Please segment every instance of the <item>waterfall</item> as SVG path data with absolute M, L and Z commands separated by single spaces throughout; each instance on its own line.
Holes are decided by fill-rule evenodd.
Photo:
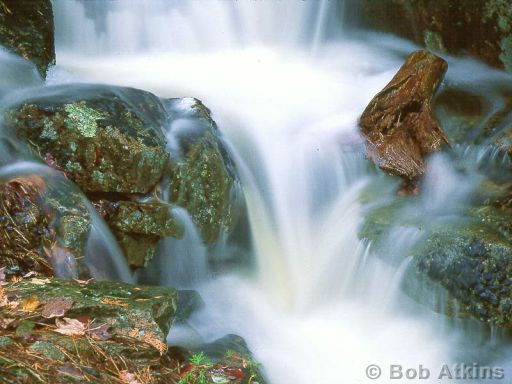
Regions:
M 52 84 L 73 81 L 110 83 L 149 90 L 162 97 L 198 97 L 213 111 L 213 116 L 229 144 L 243 183 L 256 259 L 253 273 L 236 271 L 212 277 L 204 268 L 204 251 L 191 225 L 188 236 L 181 242 L 170 239 L 159 256 L 166 284 L 193 275 L 193 287 L 200 292 L 207 305 L 193 316 L 189 324 L 208 342 L 231 332 L 242 335 L 263 366 L 271 384 L 299 383 L 366 383 L 365 367 L 375 363 L 384 368 L 394 363 L 413 369 L 421 364 L 432 369 L 478 357 L 490 360 L 494 356 L 478 338 L 479 328 L 468 333 L 439 314 L 421 306 L 402 293 L 401 284 L 413 267 L 408 254 L 422 234 L 416 229 L 394 226 L 388 235 L 387 247 L 379 250 L 359 240 L 357 232 L 363 218 L 361 202 L 369 188 L 383 199 L 392 197 L 395 183 L 378 175 L 365 159 L 357 127 L 358 117 L 371 98 L 390 80 L 413 45 L 388 36 L 379 36 L 378 44 L 364 34 L 357 39 L 335 34 L 330 28 L 333 18 L 340 16 L 343 1 L 254 0 L 111 0 L 54 0 L 58 64 L 49 77 Z M 425 223 L 446 213 L 446 193 L 463 205 L 474 191 L 478 175 L 463 176 L 440 155 L 430 165 L 425 198 L 403 215 L 425 216 Z M 454 62 L 465 72 L 475 64 L 470 60 Z M 394 382 L 387 375 L 376 382 Z M 450 183 L 439 183 L 439 179 L 450 178 Z

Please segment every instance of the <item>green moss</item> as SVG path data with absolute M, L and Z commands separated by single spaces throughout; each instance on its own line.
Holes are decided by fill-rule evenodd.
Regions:
M 50 343 L 45 341 L 37 341 L 29 348 L 32 350 L 38 352 L 43 355 L 51 359 L 62 361 L 66 360 L 65 354 L 56 347 Z
M 499 57 L 502 62 L 504 65 L 507 71 L 512 72 L 512 35 L 503 38 L 500 42 L 500 46 L 502 51 Z
M 78 130 L 84 137 L 95 137 L 97 132 L 98 127 L 97 120 L 103 119 L 104 115 L 96 110 L 86 106 L 85 102 L 78 102 L 64 105 L 64 109 L 67 114 L 65 121 L 70 128 Z
M 427 49 L 432 50 L 430 51 L 442 53 L 446 52 L 443 41 L 442 37 L 439 33 L 428 30 L 424 30 L 424 43 Z

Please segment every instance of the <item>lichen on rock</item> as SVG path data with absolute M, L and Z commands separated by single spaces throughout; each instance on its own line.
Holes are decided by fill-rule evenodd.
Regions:
M 6 114 L 6 124 L 18 138 L 25 141 L 35 153 L 43 158 L 49 154 L 54 160 L 57 166 L 86 193 L 109 193 L 144 194 L 150 191 L 162 177 L 169 156 L 165 148 L 165 140 L 162 129 L 166 119 L 166 113 L 157 97 L 147 92 L 124 88 L 101 86 L 77 85 L 47 87 L 46 94 L 39 97 L 28 97 L 10 108 Z
M 175 204 L 188 210 L 193 220 L 198 227 L 205 242 L 211 244 L 218 240 L 221 231 L 231 232 L 237 219 L 237 213 L 240 196 L 240 183 L 233 163 L 227 152 L 216 124 L 211 117 L 210 112 L 198 99 L 176 99 L 169 101 L 170 116 L 177 115 L 171 125 L 170 134 L 175 136 L 175 140 L 179 142 L 179 150 L 171 161 L 170 174 L 170 200 Z M 178 128 L 179 122 L 188 127 L 184 129 Z

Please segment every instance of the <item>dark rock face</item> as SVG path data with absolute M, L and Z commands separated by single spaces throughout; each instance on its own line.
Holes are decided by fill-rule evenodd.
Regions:
M 384 171 L 403 178 L 409 183 L 415 182 L 425 171 L 423 157 L 440 149 L 443 143 L 447 142 L 446 136 L 432 113 L 430 103 L 433 96 L 447 68 L 447 63 L 438 57 L 426 51 L 418 51 L 411 54 L 404 64 L 386 87 L 374 97 L 363 113 L 359 122 L 361 131 L 366 140 L 367 146 L 367 156 L 377 164 Z
M 512 10 L 508 0 L 362 0 L 358 5 L 362 19 L 363 26 L 377 29 L 396 34 L 409 39 L 434 51 L 456 54 L 469 54 L 497 68 L 504 68 L 512 72 Z
M 185 102 L 187 111 L 185 115 L 181 112 L 180 120 L 188 126 L 180 132 L 170 131 L 179 143 L 181 153 L 173 158 L 170 174 L 170 200 L 174 203 L 187 209 L 202 235 L 204 241 L 208 244 L 216 242 L 222 230 L 230 233 L 237 219 L 236 215 L 240 207 L 240 183 L 233 163 L 226 150 L 216 124 L 211 117 L 209 110 L 198 99 L 178 99 L 169 101 L 169 108 L 171 116 L 177 110 L 182 109 Z
M 444 286 L 453 297 L 458 300 L 462 312 L 468 313 L 481 321 L 502 327 L 512 328 L 512 266 L 510 262 L 512 255 L 512 245 L 506 237 L 486 226 L 474 226 L 460 227 L 444 227 L 430 233 L 424 245 L 416 251 L 416 260 L 419 271 L 426 273 L 428 277 Z
M 6 125 L 11 128 L 17 137 L 29 143 L 35 153 L 43 157 L 50 157 L 57 166 L 86 193 L 106 193 L 145 194 L 152 190 L 161 178 L 169 157 L 165 147 L 165 140 L 162 130 L 166 115 L 158 98 L 147 92 L 116 87 L 76 85 L 50 88 L 46 90 L 48 94 L 41 97 L 26 99 L 6 113 Z
M 0 43 L 11 51 L 34 63 L 43 78 L 45 77 L 48 67 L 55 64 L 54 31 L 53 14 L 52 5 L 50 0 L 40 0 L 36 1 L 24 0 L 2 0 L 0 3 Z

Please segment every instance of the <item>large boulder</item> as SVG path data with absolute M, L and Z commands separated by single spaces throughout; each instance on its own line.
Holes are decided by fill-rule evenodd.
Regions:
M 55 64 L 54 29 L 53 13 L 51 1 L 47 0 L 30 1 L 24 0 L 0 0 L 0 44 L 4 46 L 11 51 L 34 63 L 43 78 L 46 76 L 46 72 L 49 66 Z
M 50 159 L 53 164 L 60 169 L 86 193 L 145 194 L 152 190 L 161 179 L 169 157 L 165 147 L 165 140 L 162 129 L 166 118 L 166 113 L 157 97 L 147 92 L 126 88 L 90 85 L 68 85 L 46 88 L 40 96 L 24 98 L 6 112 L 6 124 L 18 138 L 28 143 L 34 152 L 43 158 Z
M 430 104 L 433 96 L 447 69 L 447 63 L 440 58 L 426 51 L 416 51 L 411 54 L 397 73 L 384 89 L 375 96 L 363 112 L 359 122 L 361 132 L 366 139 L 367 147 L 367 156 L 372 160 L 383 170 L 391 174 L 401 177 L 409 184 L 413 184 L 425 172 L 424 156 L 439 150 L 443 143 L 447 142 L 446 137 L 436 118 L 432 113 Z
M 508 0 L 377 0 L 363 0 L 354 3 L 359 10 L 361 17 L 361 24 L 366 27 L 374 28 L 399 35 L 435 51 L 457 54 L 469 54 L 493 66 L 506 69 L 512 72 L 512 9 Z
M 187 209 L 199 229 L 204 241 L 208 244 L 216 242 L 223 231 L 228 232 L 232 231 L 237 221 L 241 205 L 241 186 L 235 167 L 227 151 L 221 135 L 208 109 L 197 99 L 186 98 L 169 100 L 167 107 L 170 113 L 172 120 L 170 131 L 174 155 L 171 163 L 170 176 L 170 201 Z

